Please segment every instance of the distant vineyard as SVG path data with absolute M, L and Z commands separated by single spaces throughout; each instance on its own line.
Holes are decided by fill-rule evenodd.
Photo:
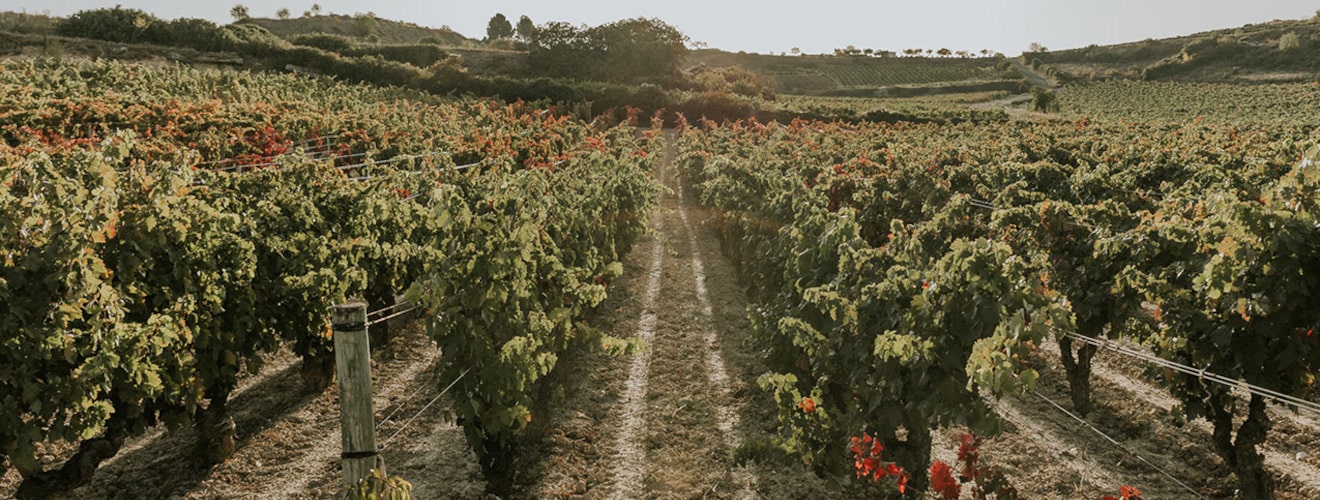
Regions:
M 1316 110 L 1320 109 L 1320 87 L 1310 84 L 1238 85 L 1227 84 L 1109 81 L 1068 86 L 1059 93 L 1059 105 L 1062 112 L 1132 121 L 1185 121 L 1202 120 L 1218 123 L 1254 126 L 1315 128 L 1318 124 Z
M 894 58 L 807 56 L 796 57 L 714 52 L 696 52 L 690 56 L 693 63 L 702 63 L 713 66 L 738 65 L 769 75 L 778 83 L 777 91 L 786 94 L 816 94 L 849 89 L 875 89 L 887 87 L 993 81 L 1019 78 L 1014 72 L 998 68 L 996 59 L 908 58 Z
M 845 88 L 869 88 L 905 85 L 958 82 L 982 80 L 995 74 L 993 65 L 980 60 L 966 60 L 915 58 L 888 58 L 863 61 L 859 64 L 845 60 L 838 64 L 822 65 L 821 70 Z

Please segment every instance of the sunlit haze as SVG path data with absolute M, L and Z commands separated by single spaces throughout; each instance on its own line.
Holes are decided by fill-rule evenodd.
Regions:
M 1298 19 L 1313 16 L 1320 3 L 1300 0 L 1122 0 L 1088 1 L 1067 0 L 947 1 L 905 2 L 887 1 L 849 2 L 834 0 L 799 2 L 669 0 L 657 2 L 548 2 L 541 0 L 497 0 L 482 2 L 376 0 L 371 2 L 326 0 L 319 3 L 324 13 L 350 14 L 371 11 L 380 17 L 434 27 L 447 26 L 467 36 L 481 39 L 490 16 L 499 11 L 514 21 L 525 14 L 537 23 L 556 21 L 593 25 L 638 16 L 659 18 L 675 26 L 695 40 L 724 50 L 769 53 L 787 52 L 796 47 L 807 53 L 827 52 L 846 46 L 892 50 L 947 47 L 954 50 L 992 49 L 1012 55 L 1022 52 L 1032 41 L 1057 49 L 1173 36 L 1278 19 Z M 64 16 L 80 10 L 118 5 L 145 10 L 163 18 L 200 17 L 227 23 L 233 3 L 166 0 L 3 0 L 0 9 Z M 237 2 L 247 5 L 255 17 L 274 17 L 276 9 L 287 8 L 297 17 L 313 3 Z

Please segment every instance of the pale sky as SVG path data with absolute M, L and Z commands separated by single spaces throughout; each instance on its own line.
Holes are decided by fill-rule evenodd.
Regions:
M 847 46 L 901 51 L 906 48 L 973 50 L 987 48 L 1011 55 L 1019 54 L 1033 41 L 1058 49 L 1167 37 L 1272 20 L 1310 18 L 1320 7 L 1320 0 L 972 0 L 847 1 L 833 0 L 780 1 L 666 0 L 633 1 L 455 0 L 425 1 L 385 0 L 366 1 L 320 0 L 324 13 L 349 14 L 372 11 L 380 17 L 435 27 L 446 25 L 470 38 L 483 38 L 487 21 L 497 11 L 514 21 L 526 14 L 535 22 L 557 21 L 593 25 L 639 16 L 660 18 L 696 40 L 724 50 L 769 53 L 787 52 L 795 46 L 808 53 L 820 53 Z M 312 5 L 313 1 L 290 2 L 159 0 L 0 0 L 0 9 L 65 16 L 82 9 L 121 6 L 146 10 L 161 18 L 198 17 L 229 23 L 228 10 L 236 3 L 247 5 L 254 17 L 274 17 L 276 9 L 287 7 L 296 17 Z

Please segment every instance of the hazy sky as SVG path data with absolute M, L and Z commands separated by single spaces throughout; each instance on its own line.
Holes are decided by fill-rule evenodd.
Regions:
M 1320 2 L 1299 0 L 975 0 L 841 1 L 837 0 L 761 1 L 687 0 L 607 1 L 488 0 L 484 1 L 320 0 L 324 12 L 347 14 L 371 11 L 384 18 L 403 20 L 426 26 L 448 26 L 469 37 L 482 38 L 488 19 L 498 11 L 514 21 L 526 14 L 536 22 L 555 21 L 594 25 L 630 17 L 657 17 L 679 28 L 693 39 L 727 51 L 784 52 L 796 47 L 813 54 L 848 46 L 894 50 L 917 48 L 976 50 L 987 48 L 1015 56 L 1035 41 L 1056 49 L 1165 37 L 1279 19 L 1299 19 L 1314 16 Z M 0 0 L 0 10 L 22 10 L 63 15 L 90 8 L 121 6 L 143 9 L 163 18 L 200 17 L 228 23 L 228 9 L 238 2 L 248 6 L 254 16 L 271 18 L 279 7 L 287 7 L 296 17 L 311 6 L 313 1 L 288 2 L 161 0 Z

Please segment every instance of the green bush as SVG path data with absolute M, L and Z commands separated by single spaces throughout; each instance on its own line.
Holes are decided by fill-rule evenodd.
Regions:
M 250 25 L 221 27 L 206 19 L 182 18 L 171 21 L 163 21 L 144 11 L 117 7 L 112 9 L 97 9 L 81 11 L 60 21 L 54 31 L 61 36 L 95 39 L 123 43 L 145 43 L 192 48 L 203 51 L 234 51 L 251 42 L 273 43 L 279 39 L 262 28 Z
M 221 28 L 226 41 L 226 46 L 231 50 L 244 56 L 259 57 L 273 57 L 281 55 L 292 47 L 289 43 L 273 34 L 263 27 L 251 24 L 230 24 Z
M 150 40 L 154 43 L 188 47 L 203 51 L 226 51 L 234 49 L 225 31 L 219 26 L 209 20 L 192 18 L 180 18 L 165 24 L 163 31 L 164 40 Z
M 423 86 L 437 92 L 447 92 L 457 89 L 468 87 L 472 78 L 463 64 L 461 56 L 450 56 L 433 64 L 426 70 L 428 77 Z
M 1295 32 L 1288 32 L 1281 36 L 1278 43 L 1278 49 L 1281 51 L 1285 51 L 1300 48 L 1302 44 L 1300 36 Z
M 412 87 L 420 84 L 425 78 L 423 71 L 410 65 L 373 56 L 341 58 L 326 72 L 349 82 L 355 82 Z M 323 68 L 315 68 L 323 71 Z
M 60 36 L 90 38 L 115 42 L 131 43 L 168 38 L 168 34 L 164 23 L 154 16 L 142 10 L 117 8 L 110 9 L 97 9 L 80 11 L 60 21 L 55 28 L 56 33 Z
M 1031 92 L 1033 100 L 1033 107 L 1035 111 L 1046 113 L 1057 110 L 1057 106 L 1056 101 L 1057 97 L 1055 93 L 1051 90 L 1039 87 L 1032 87 Z
M 355 46 L 355 42 L 351 39 L 345 36 L 325 33 L 311 33 L 292 36 L 286 39 L 291 43 L 297 45 L 313 47 L 327 51 L 343 53 L 347 51 Z
M 754 97 L 769 100 L 775 100 L 775 95 L 773 89 L 774 85 L 768 78 L 761 74 L 745 68 L 735 66 L 712 68 L 701 65 L 689 71 L 688 79 L 693 90 L 703 91 L 729 92 L 748 97 Z
M 436 45 L 428 44 L 378 44 L 376 45 L 360 45 L 341 51 L 344 55 L 361 57 L 366 56 L 373 56 L 401 63 L 410 64 L 419 68 L 426 68 L 448 57 L 448 53 Z
M 733 120 L 748 118 L 754 116 L 756 112 L 755 106 L 747 100 L 730 93 L 720 92 L 700 92 L 692 95 L 678 106 L 678 110 L 688 119 L 705 118 L 716 121 Z

